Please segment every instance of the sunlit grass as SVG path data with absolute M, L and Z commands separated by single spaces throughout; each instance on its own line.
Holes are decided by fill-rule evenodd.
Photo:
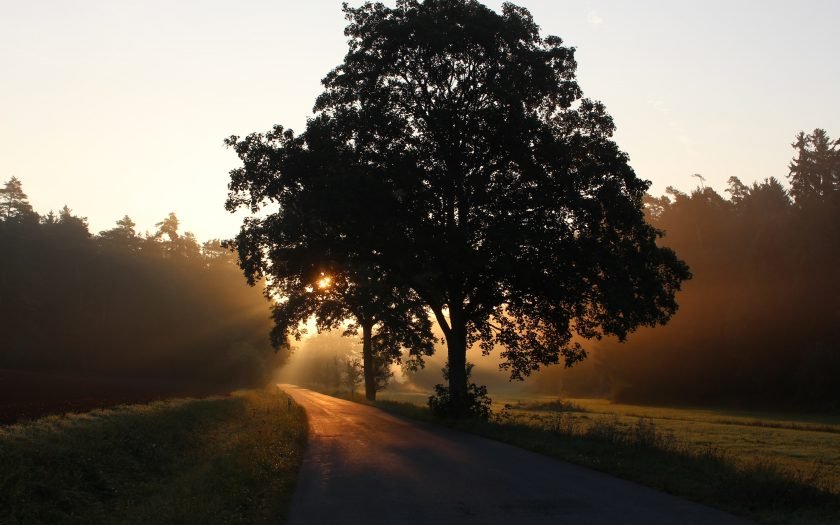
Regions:
M 840 457 L 840 429 L 832 417 L 699 410 L 612 404 L 605 400 L 530 398 L 502 399 L 493 406 L 494 416 L 490 422 L 470 421 L 448 421 L 442 422 L 456 429 L 472 432 L 606 472 L 769 524 L 819 524 L 840 523 Z M 378 406 L 413 418 L 439 423 L 421 403 L 421 398 L 402 395 L 403 401 L 379 401 Z
M 0 523 L 238 523 L 275 522 L 283 518 L 294 485 L 306 437 L 306 418 L 302 408 L 289 404 L 287 396 L 275 389 L 239 392 L 230 396 L 198 400 L 181 399 L 52 417 L 0 428 Z

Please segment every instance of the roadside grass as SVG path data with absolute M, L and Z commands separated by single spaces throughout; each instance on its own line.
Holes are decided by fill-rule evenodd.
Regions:
M 840 496 L 826 479 L 824 467 L 812 464 L 809 468 L 798 469 L 761 454 L 746 455 L 709 443 L 701 444 L 683 439 L 678 432 L 661 426 L 651 417 L 587 412 L 588 408 L 577 400 L 551 404 L 545 410 L 536 410 L 534 405 L 498 407 L 490 421 L 469 420 L 465 421 L 436 419 L 427 408 L 410 403 L 382 400 L 373 404 L 395 414 L 476 434 L 601 471 L 767 524 L 795 524 L 816 525 L 840 523 Z M 760 426 L 729 426 L 736 434 L 744 429 L 768 431 Z M 836 448 L 838 435 L 832 432 L 822 432 L 832 440 Z M 811 432 L 771 428 L 772 431 Z
M 200 399 L 177 399 L 38 419 L 0 427 L 0 524 L 64 523 L 263 523 L 280 521 L 285 517 L 307 437 L 306 412 L 273 386 L 264 390 L 235 392 L 229 396 Z

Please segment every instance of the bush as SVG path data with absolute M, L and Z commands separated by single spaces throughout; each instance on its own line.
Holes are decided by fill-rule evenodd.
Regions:
M 487 390 L 486 386 L 469 382 L 469 379 L 474 365 L 471 363 L 467 363 L 466 368 L 466 374 L 468 382 L 467 390 L 467 416 L 487 421 L 491 414 L 491 406 L 492 400 L 487 395 Z M 456 417 L 451 411 L 449 387 L 442 384 L 437 384 L 434 388 L 435 394 L 429 397 L 428 405 L 433 413 L 440 418 Z M 444 380 L 448 381 L 449 377 L 449 363 L 442 369 Z

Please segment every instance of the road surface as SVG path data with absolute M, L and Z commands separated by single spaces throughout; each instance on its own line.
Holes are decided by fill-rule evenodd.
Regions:
M 307 410 L 310 430 L 309 442 L 288 518 L 289 525 L 462 524 L 585 524 L 589 525 L 644 524 L 711 524 L 732 525 L 750 523 L 730 515 L 591 470 L 569 464 L 508 445 L 444 428 L 404 420 L 372 407 L 338 399 L 290 385 L 278 385 Z

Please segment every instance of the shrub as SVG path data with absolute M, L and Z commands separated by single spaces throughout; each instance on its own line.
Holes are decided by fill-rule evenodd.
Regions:
M 473 367 L 473 363 L 467 363 L 466 367 L 467 385 L 467 416 L 487 421 L 490 417 L 491 413 L 491 404 L 492 400 L 487 395 L 487 388 L 483 385 L 477 385 L 469 381 Z M 449 390 L 448 386 L 441 384 L 437 384 L 434 388 L 435 394 L 429 397 L 428 405 L 433 413 L 437 416 L 441 418 L 453 417 L 451 410 Z M 444 380 L 448 382 L 449 376 L 449 363 L 442 369 Z

